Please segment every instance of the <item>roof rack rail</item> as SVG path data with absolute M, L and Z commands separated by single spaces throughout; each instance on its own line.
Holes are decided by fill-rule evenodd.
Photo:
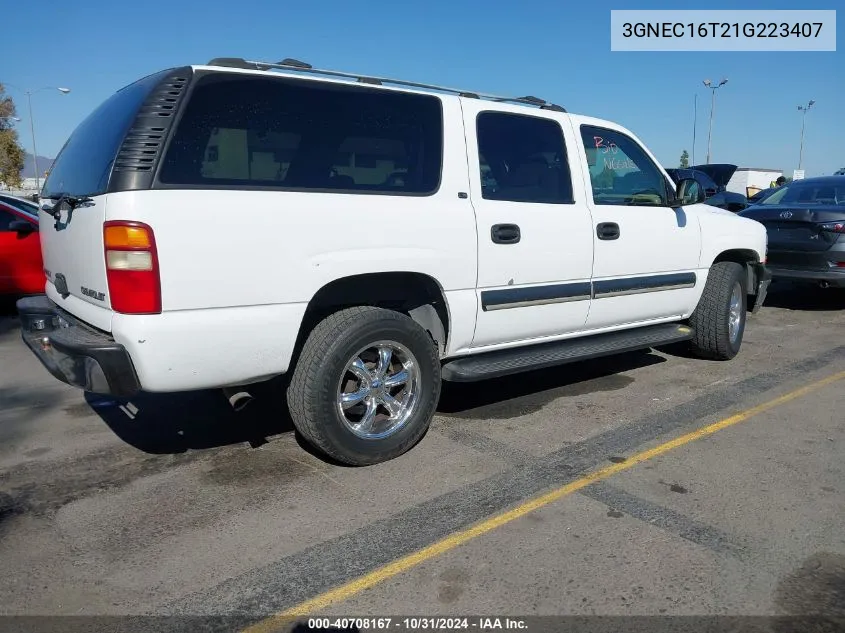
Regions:
M 307 63 L 295 59 L 287 58 L 279 62 L 266 62 L 246 60 L 242 58 L 214 58 L 206 65 L 255 70 L 284 70 L 351 79 L 361 83 L 376 85 L 390 84 L 448 93 L 467 98 L 485 99 L 500 102 L 507 102 L 535 106 L 540 108 L 560 112 L 567 112 L 562 106 L 544 100 L 533 96 L 515 97 L 508 97 L 456 89 L 440 86 L 409 81 L 322 69 L 317 69 Z

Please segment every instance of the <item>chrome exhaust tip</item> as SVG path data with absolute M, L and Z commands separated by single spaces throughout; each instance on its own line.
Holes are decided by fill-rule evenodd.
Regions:
M 254 398 L 251 394 L 238 388 L 227 388 L 222 389 L 224 395 L 227 399 L 230 405 L 235 412 L 240 412 L 250 404 Z

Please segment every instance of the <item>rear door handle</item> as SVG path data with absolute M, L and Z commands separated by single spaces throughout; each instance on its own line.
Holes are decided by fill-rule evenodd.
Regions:
M 519 226 L 515 224 L 499 224 L 491 226 L 491 239 L 494 243 L 501 244 L 514 244 L 519 242 L 521 238 L 521 234 Z
M 620 238 L 620 229 L 618 223 L 608 222 L 607 222 L 597 224 L 596 231 L 599 240 L 614 240 Z

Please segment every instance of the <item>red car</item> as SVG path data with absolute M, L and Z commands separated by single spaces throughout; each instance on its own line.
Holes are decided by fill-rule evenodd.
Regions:
M 15 296 L 44 293 L 45 285 L 39 230 L 38 206 L 26 200 L 5 194 L 0 194 L 0 296 Z

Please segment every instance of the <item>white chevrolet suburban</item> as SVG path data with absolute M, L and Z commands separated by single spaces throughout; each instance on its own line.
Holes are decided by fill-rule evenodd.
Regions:
M 19 301 L 23 339 L 54 377 L 85 390 L 128 398 L 138 391 L 161 392 L 221 388 L 238 404 L 238 393 L 275 376 L 300 434 L 324 453 L 351 465 L 373 464 L 402 454 L 424 435 L 436 410 L 442 381 L 477 381 L 599 356 L 681 342 L 703 358 L 730 359 L 740 350 L 747 314 L 761 307 L 770 278 L 765 265 L 767 238 L 763 225 L 704 204 L 696 181 L 673 182 L 637 136 L 617 124 L 576 114 L 534 97 L 506 98 L 397 80 L 315 69 L 297 60 L 269 63 L 222 57 L 205 64 L 165 70 L 120 89 L 78 126 L 60 153 L 42 190 L 40 233 L 46 277 L 45 295 Z

